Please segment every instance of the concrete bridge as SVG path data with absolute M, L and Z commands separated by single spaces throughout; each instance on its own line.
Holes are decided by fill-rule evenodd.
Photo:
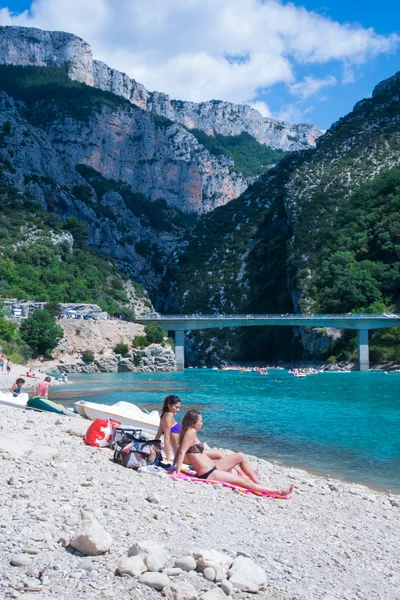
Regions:
M 224 315 L 220 314 L 206 315 L 160 315 L 156 314 L 138 318 L 138 320 L 145 322 L 158 322 L 165 330 L 175 331 L 175 338 L 176 368 L 178 372 L 184 370 L 184 353 L 185 333 L 190 330 L 217 329 L 235 327 L 264 326 L 286 326 L 348 329 L 357 330 L 358 366 L 359 370 L 366 372 L 369 368 L 369 357 L 368 330 L 400 326 L 400 315 L 387 314 L 373 315 L 369 314 L 349 315 L 333 314 L 325 315 L 321 314 L 269 315 L 250 314 L 246 315 Z

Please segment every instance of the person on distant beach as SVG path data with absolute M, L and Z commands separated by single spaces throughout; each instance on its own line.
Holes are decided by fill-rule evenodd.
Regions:
M 46 397 L 47 399 L 48 395 L 48 390 L 50 386 L 51 382 L 51 378 L 47 376 L 47 377 L 34 388 L 34 394 L 37 396 Z
M 37 377 L 36 376 L 32 370 L 30 369 L 29 369 L 26 374 L 26 377 L 33 378 Z
M 21 392 L 21 389 L 25 381 L 23 378 L 17 378 L 16 382 L 13 385 L 10 389 L 10 391 L 13 395 L 13 397 L 18 397 Z
M 179 437 L 179 445 L 176 457 L 176 475 L 180 473 L 184 460 L 188 462 L 195 470 L 197 474 L 197 478 L 224 482 L 262 493 L 269 494 L 275 494 L 285 496 L 289 494 L 293 491 L 293 485 L 281 490 L 272 490 L 260 481 L 246 456 L 242 453 L 236 453 L 224 456 L 214 462 L 204 452 L 204 444 L 198 439 L 197 434 L 203 426 L 201 412 L 197 410 L 189 410 L 183 418 L 181 431 Z M 248 479 L 229 472 L 238 465 L 241 470 L 248 478 Z
M 1 372 L 4 372 L 4 367 L 5 357 L 2 355 L 0 355 L 0 366 Z
M 179 440 L 179 436 L 181 429 L 181 425 L 175 421 L 175 417 L 181 408 L 181 401 L 179 397 L 175 395 L 169 395 L 164 400 L 160 420 L 160 424 L 155 439 L 160 439 L 163 434 L 164 436 L 164 447 L 167 461 L 172 463 L 171 446 L 175 456 L 178 449 Z M 216 460 L 221 458 L 225 455 L 217 451 L 213 450 L 205 450 L 204 453 L 212 460 Z
M 11 374 L 10 373 L 12 367 L 12 364 L 10 360 L 11 359 L 8 359 L 6 365 L 6 370 L 7 374 Z

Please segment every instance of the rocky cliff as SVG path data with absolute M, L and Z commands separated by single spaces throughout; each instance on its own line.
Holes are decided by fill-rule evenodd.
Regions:
M 135 337 L 144 333 L 144 329 L 142 325 L 115 320 L 103 321 L 62 320 L 58 321 L 64 330 L 64 336 L 53 352 L 54 364 L 49 365 L 52 372 L 69 373 L 84 372 L 88 373 L 99 372 L 126 372 L 131 371 L 140 372 L 175 371 L 175 354 L 169 343 L 161 344 L 151 344 L 146 348 L 132 348 L 132 342 Z M 91 350 L 94 354 L 94 360 L 90 363 L 86 363 L 79 357 L 84 350 Z M 130 350 L 124 355 L 116 354 L 113 350 L 118 343 L 126 344 Z
M 397 208 L 400 195 L 400 153 L 400 79 L 398 74 L 376 87 L 372 98 L 357 103 L 352 112 L 333 125 L 319 141 L 316 149 L 290 155 L 246 191 L 241 197 L 201 219 L 181 254 L 176 254 L 168 269 L 164 285 L 165 310 L 180 310 L 184 312 L 255 312 L 270 313 L 365 310 L 384 312 L 387 305 L 399 309 L 400 267 L 398 248 L 400 224 Z M 291 352 L 301 355 L 301 345 L 297 348 L 286 328 L 276 331 L 251 328 L 251 332 L 222 332 L 218 334 L 195 334 L 204 355 L 238 353 L 291 358 Z M 387 337 L 386 344 L 395 343 Z
M 63 218 L 73 215 L 88 224 L 91 244 L 119 261 L 125 272 L 154 288 L 162 268 L 160 260 L 177 246 L 185 226 L 185 213 L 204 213 L 235 198 L 247 187 L 247 179 L 235 171 L 233 161 L 225 156 L 212 156 L 192 135 L 179 125 L 151 114 L 115 96 L 85 86 L 69 89 L 67 76 L 57 69 L 30 68 L 29 76 L 35 78 L 54 76 L 58 83 L 50 82 L 58 92 L 47 97 L 40 82 L 22 93 L 17 84 L 19 67 L 1 67 L 0 96 L 0 161 L 2 165 L 0 174 L 4 188 L 31 194 L 46 210 L 59 213 Z M 21 78 L 27 77 L 25 67 Z
M 315 126 L 307 124 L 292 125 L 281 121 L 265 118 L 256 110 L 246 105 L 236 105 L 228 102 L 216 101 L 197 103 L 172 100 L 164 93 L 147 91 L 143 85 L 130 78 L 125 74 L 111 68 L 102 62 L 93 59 L 90 46 L 77 36 L 68 33 L 43 31 L 35 28 L 0 26 L 0 64 L 64 67 L 72 79 L 113 93 L 126 99 L 141 108 L 179 123 L 190 129 L 199 129 L 210 135 L 220 134 L 234 136 L 246 131 L 261 143 L 276 149 L 291 151 L 315 146 L 316 139 L 322 134 Z

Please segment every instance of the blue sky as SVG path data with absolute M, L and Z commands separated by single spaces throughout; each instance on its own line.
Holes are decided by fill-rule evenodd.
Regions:
M 118 69 L 126 72 L 152 90 L 164 91 L 176 98 L 199 101 L 215 98 L 236 102 L 249 102 L 265 115 L 296 122 L 309 121 L 323 129 L 351 110 L 357 101 L 370 95 L 375 84 L 400 70 L 400 16 L 399 1 L 387 0 L 381 4 L 367 0 L 306 0 L 290 4 L 276 0 L 117 0 L 92 0 L 88 4 L 75 0 L 0 0 L 0 24 L 35 26 L 45 29 L 58 29 L 75 33 L 90 43 L 95 57 Z

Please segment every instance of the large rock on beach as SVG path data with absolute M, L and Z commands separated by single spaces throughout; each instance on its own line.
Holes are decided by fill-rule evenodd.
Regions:
M 262 568 L 254 563 L 250 558 L 242 556 L 238 556 L 234 561 L 228 573 L 230 583 L 237 589 L 244 592 L 248 592 L 257 593 L 260 589 L 267 581 L 266 573 Z
M 121 561 L 117 568 L 117 573 L 122 576 L 127 575 L 131 577 L 139 577 L 143 573 L 147 571 L 147 568 L 141 556 L 139 555 L 129 557 L 124 557 Z
M 221 552 L 214 550 L 200 550 L 193 553 L 193 557 L 196 559 L 197 565 L 197 569 L 202 573 L 208 566 L 215 570 L 215 578 L 217 582 L 227 577 L 228 570 L 232 564 L 232 558 Z
M 31 555 L 30 557 L 29 555 L 22 553 L 18 554 L 16 554 L 11 557 L 11 561 L 10 561 L 13 566 L 27 566 L 31 565 L 32 561 Z
M 197 566 L 197 563 L 194 557 L 189 555 L 190 556 L 185 556 L 178 558 L 175 562 L 175 567 L 179 568 L 185 571 L 188 571 L 195 570 Z
M 89 556 L 94 556 L 102 554 L 109 550 L 113 542 L 112 536 L 105 530 L 103 526 L 94 519 L 83 513 L 82 516 L 82 524 L 80 529 L 74 533 L 70 541 L 71 546 L 83 554 Z
M 169 555 L 162 545 L 150 540 L 143 541 L 140 541 L 134 544 L 128 551 L 128 557 L 140 555 L 146 564 L 148 570 L 154 572 L 161 571 L 166 565 L 169 559 Z
M 167 575 L 161 573 L 151 572 L 147 572 L 142 574 L 139 578 L 139 583 L 142 583 L 158 590 L 162 590 L 163 588 L 168 587 L 171 583 Z
M 163 588 L 163 593 L 167 600 L 198 600 L 198 593 L 194 586 L 190 582 L 186 581 L 182 581 L 172 583 L 166 587 Z
M 201 596 L 201 600 L 227 600 L 227 597 L 223 591 L 218 587 L 214 587 L 216 588 L 211 589 Z

